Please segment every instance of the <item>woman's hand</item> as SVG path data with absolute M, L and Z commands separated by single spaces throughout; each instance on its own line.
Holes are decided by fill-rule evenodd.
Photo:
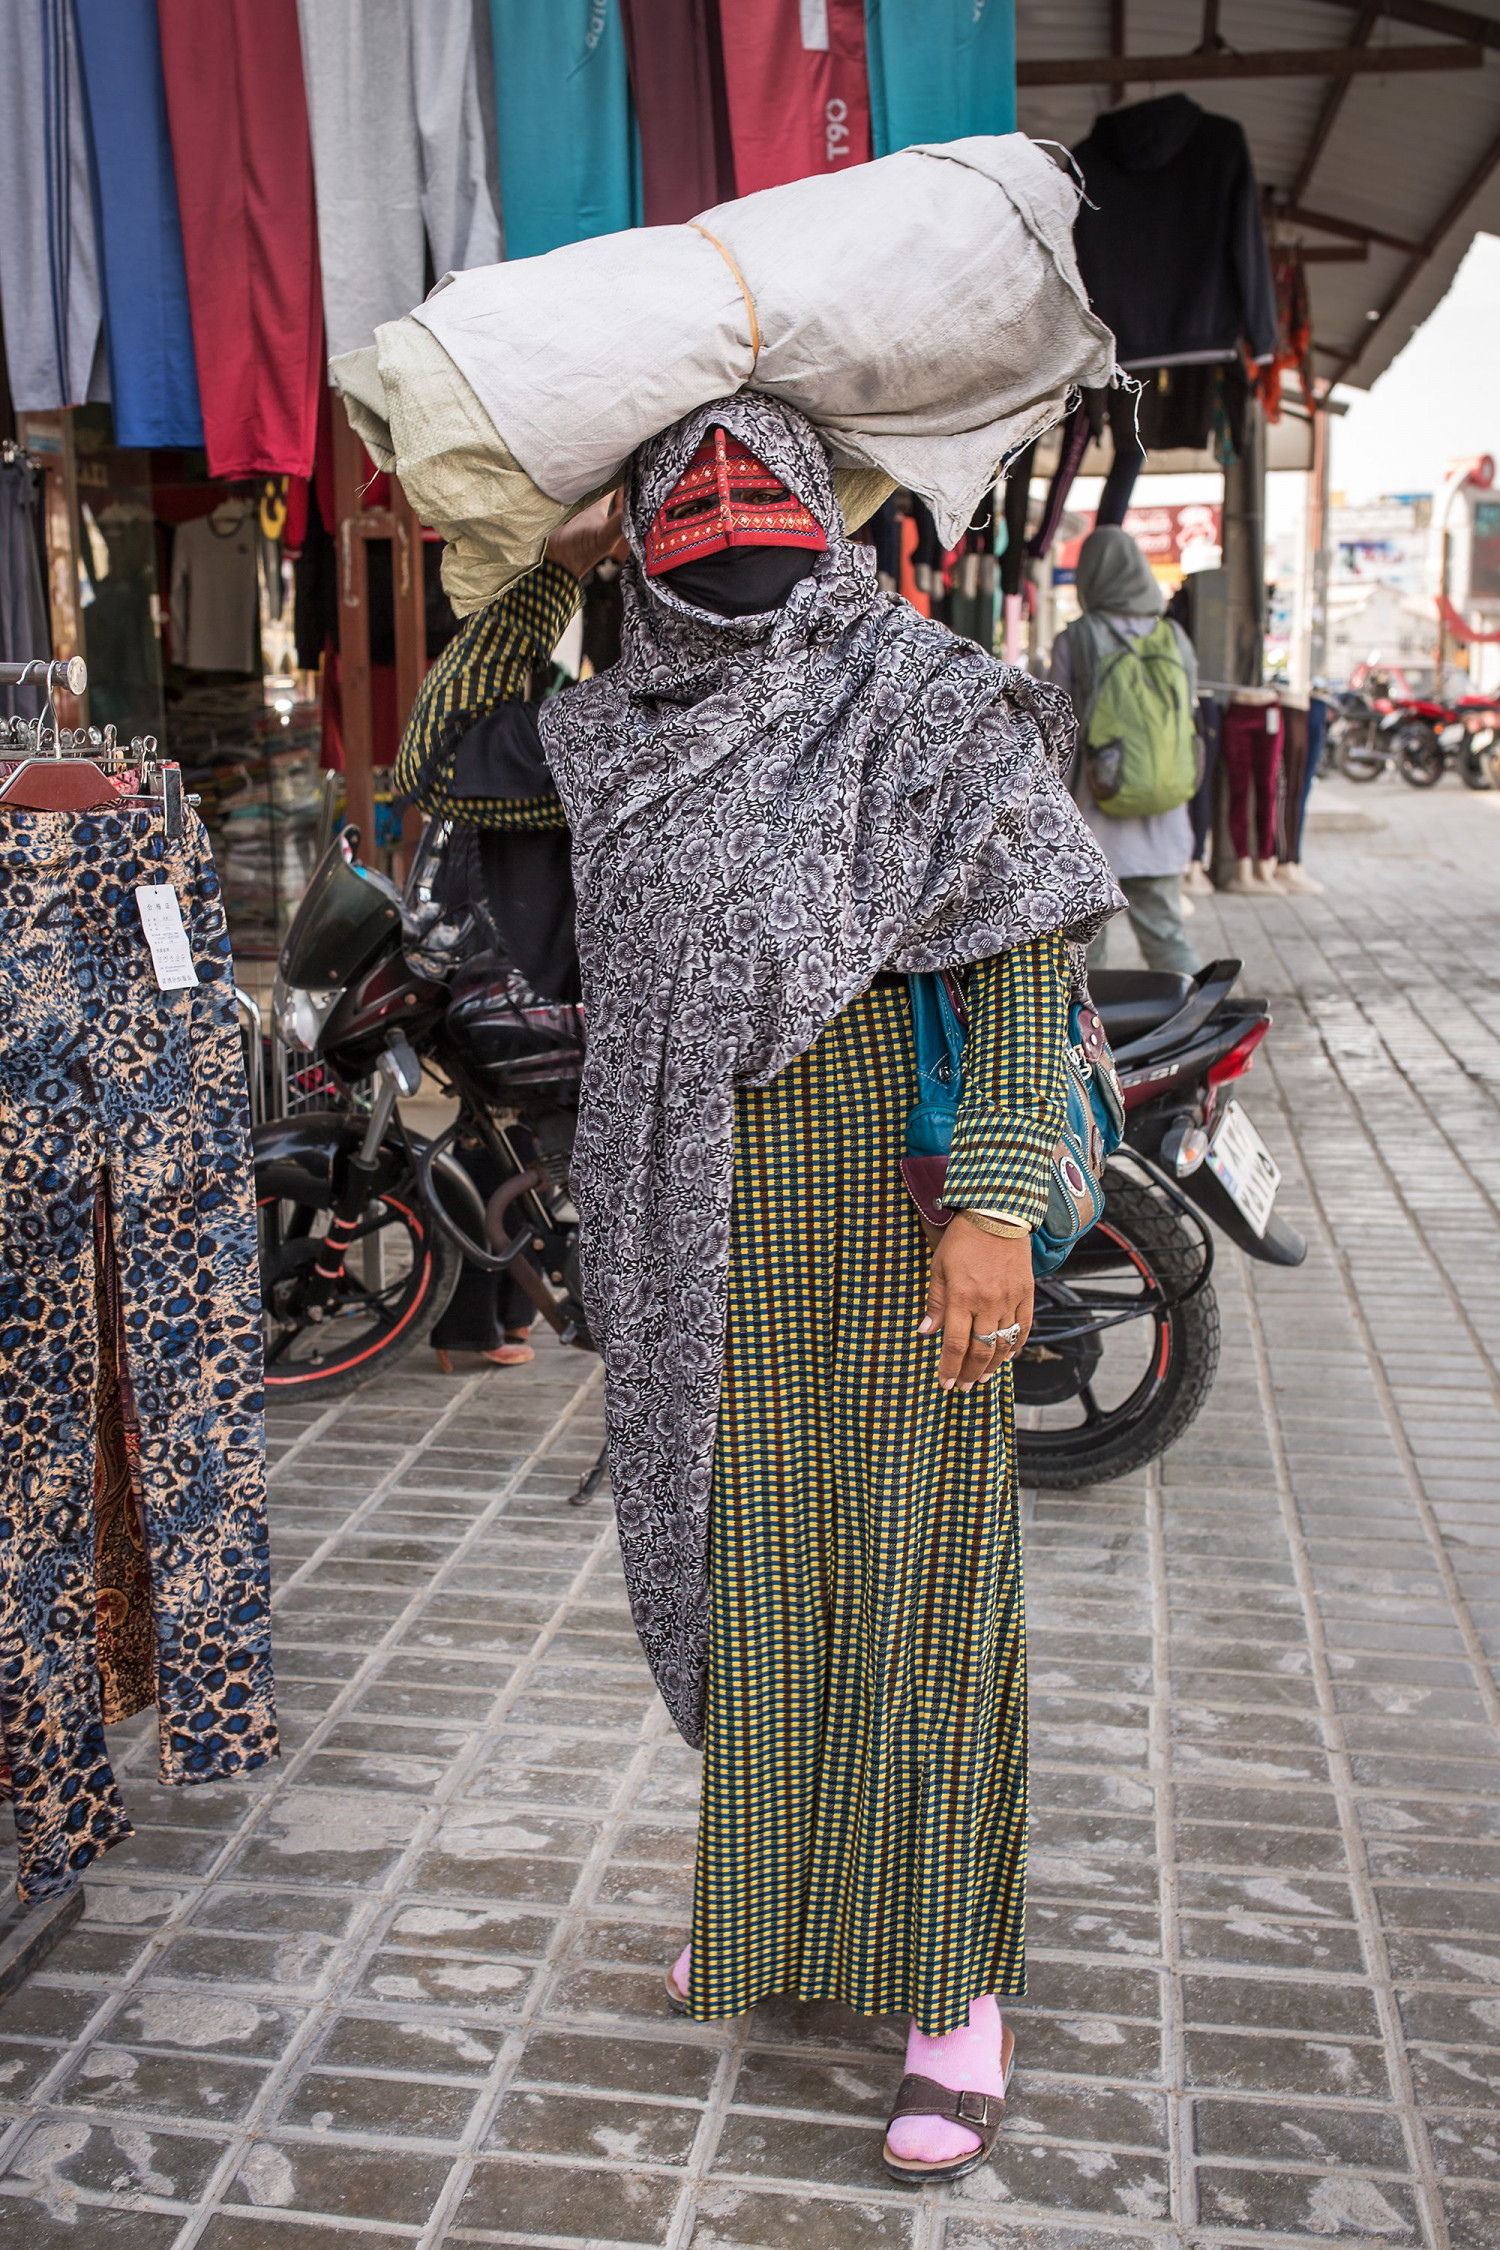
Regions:
M 917 1333 L 944 1335 L 937 1376 L 942 1388 L 968 1391 L 1018 1354 L 1029 1333 L 1033 1311 L 1034 1289 L 1029 1237 L 1012 1240 L 997 1237 L 955 1216 L 943 1230 L 931 1260 L 926 1315 Z M 996 1345 L 976 1341 L 1018 1323 L 1020 1335 Z
M 623 533 L 621 495 L 617 491 L 592 504 L 562 525 L 548 538 L 545 551 L 548 559 L 558 562 L 580 579 L 601 560 L 610 557 L 622 560 L 629 551 Z

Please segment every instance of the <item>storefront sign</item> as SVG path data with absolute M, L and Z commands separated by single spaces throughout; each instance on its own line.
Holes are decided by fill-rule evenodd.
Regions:
M 1220 565 L 1222 506 L 1216 502 L 1194 502 L 1172 505 L 1135 507 L 1127 511 L 1123 528 L 1136 541 L 1159 581 L 1174 589 L 1188 573 Z M 1055 578 L 1058 584 L 1073 582 L 1081 539 L 1069 542 L 1060 552 Z
M 1485 601 L 1500 600 L 1500 499 L 1482 499 L 1474 502 L 1469 592 L 1470 599 Z

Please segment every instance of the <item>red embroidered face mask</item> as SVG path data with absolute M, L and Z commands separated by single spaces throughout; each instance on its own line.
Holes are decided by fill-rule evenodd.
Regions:
M 735 437 L 716 426 L 708 433 L 651 524 L 645 545 L 645 568 L 648 575 L 660 575 L 689 560 L 743 547 L 797 547 L 826 552 L 826 533 L 807 507 Z

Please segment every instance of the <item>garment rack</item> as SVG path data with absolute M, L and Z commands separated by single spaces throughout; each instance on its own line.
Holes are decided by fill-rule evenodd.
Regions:
M 0 686 L 39 685 L 45 689 L 46 703 L 36 720 L 15 716 L 0 719 L 0 762 L 12 762 L 12 770 L 0 784 L 0 806 L 9 800 L 23 778 L 71 766 L 91 770 L 106 793 L 104 804 L 160 806 L 166 839 L 178 841 L 184 832 L 184 806 L 198 804 L 197 796 L 184 796 L 180 764 L 160 756 L 156 736 L 148 735 L 121 742 L 115 727 L 64 729 L 57 725 L 52 697 L 62 689 L 77 697 L 85 691 L 89 673 L 82 657 L 61 660 L 39 658 L 0 663 Z M 111 799 L 108 793 L 119 776 L 135 774 L 135 786 Z M 71 809 L 87 809 L 81 798 Z

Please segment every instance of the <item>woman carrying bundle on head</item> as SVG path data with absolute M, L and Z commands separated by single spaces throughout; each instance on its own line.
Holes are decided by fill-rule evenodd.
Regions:
M 616 666 L 538 706 L 492 699 L 517 690 L 534 633 L 560 632 L 577 589 L 552 561 L 474 620 L 435 670 L 404 750 L 402 778 L 431 807 L 490 828 L 551 816 L 570 827 L 588 1051 L 572 1175 L 591 1325 L 605 1362 L 610 1461 L 629 1595 L 644 1648 L 674 1721 L 705 1753 L 692 1939 L 667 1974 L 670 2003 L 701 2021 L 731 2016 L 776 1993 L 913 2019 L 884 2161 L 901 2180 L 949 2179 L 983 2161 L 998 2131 L 1013 2040 L 1000 2011 L 1024 1991 L 1025 1683 L 1011 1367 L 1032 1315 L 1031 1243 L 1063 1114 L 1066 1019 L 1082 948 L 1120 903 L 1102 856 L 1065 790 L 1073 734 L 1065 700 L 877 589 L 871 558 L 846 535 L 823 441 L 795 409 L 746 391 L 694 413 L 636 451 L 625 483 L 624 645 Z M 929 1237 L 899 1170 L 917 1085 L 907 977 L 957 970 L 969 1010 L 962 1095 L 943 1196 L 953 1221 Z

